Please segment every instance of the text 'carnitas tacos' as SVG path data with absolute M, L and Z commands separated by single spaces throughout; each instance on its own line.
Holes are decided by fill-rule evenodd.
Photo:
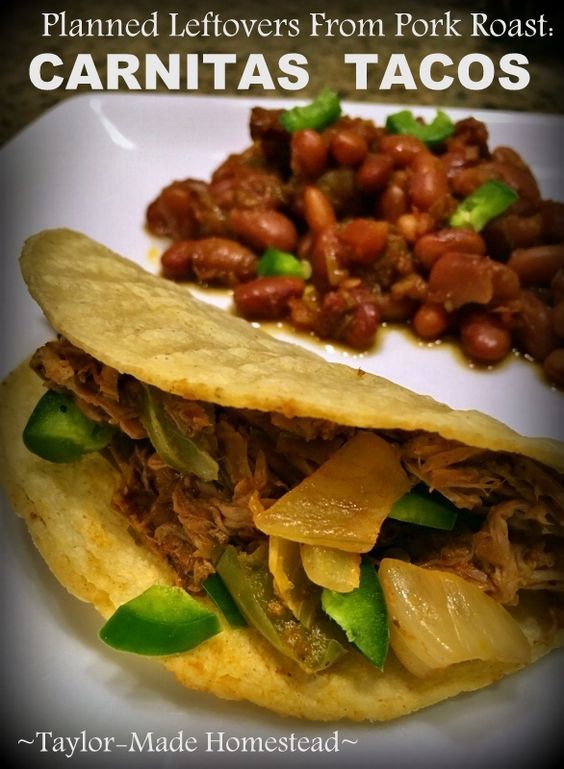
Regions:
M 187 686 L 228 698 L 249 700 L 278 712 L 313 719 L 389 720 L 461 692 L 479 688 L 528 663 L 558 644 L 562 625 L 564 502 L 564 452 L 557 441 L 521 437 L 502 424 L 476 412 L 460 412 L 358 370 L 331 364 L 304 350 L 280 342 L 190 297 L 182 288 L 151 275 L 81 234 L 54 229 L 31 238 L 23 248 L 22 271 L 29 289 L 58 335 L 8 378 L 2 387 L 1 462 L 4 486 L 54 575 L 75 595 L 94 604 L 107 620 L 100 637 L 116 648 L 154 655 Z

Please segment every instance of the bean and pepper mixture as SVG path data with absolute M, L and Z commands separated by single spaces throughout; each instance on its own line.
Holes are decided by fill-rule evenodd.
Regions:
M 408 323 L 418 338 L 431 342 L 445 337 L 457 339 L 468 359 L 485 365 L 498 363 L 514 348 L 542 364 L 549 381 L 564 386 L 564 203 L 542 199 L 536 179 L 520 155 L 510 147 L 489 148 L 486 125 L 472 117 L 453 123 L 442 110 L 427 124 L 406 110 L 389 116 L 384 127 L 372 121 L 343 115 L 337 95 L 325 89 L 312 104 L 288 110 L 253 108 L 250 118 L 251 147 L 224 160 L 207 182 L 188 178 L 170 183 L 147 208 L 147 226 L 154 235 L 171 237 L 173 243 L 161 256 L 162 274 L 168 279 L 231 287 L 236 313 L 249 320 L 285 320 L 297 329 L 362 350 L 369 350 L 382 323 Z

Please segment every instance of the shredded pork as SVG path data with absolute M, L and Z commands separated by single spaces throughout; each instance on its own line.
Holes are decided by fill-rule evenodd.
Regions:
M 78 406 L 91 418 L 116 424 L 130 440 L 116 440 L 107 453 L 123 478 L 114 496 L 114 506 L 127 518 L 133 533 L 168 560 L 178 573 L 179 583 L 197 593 L 228 542 L 247 549 L 265 538 L 254 526 L 252 511 L 255 505 L 267 506 L 327 460 L 355 431 L 326 420 L 290 419 L 280 414 L 223 408 L 163 394 L 163 408 L 176 427 L 214 457 L 220 468 L 218 481 L 205 483 L 192 475 L 183 475 L 165 464 L 150 445 L 142 420 L 143 387 L 139 382 L 103 364 L 61 338 L 42 346 L 33 357 L 32 366 L 51 388 L 72 392 Z M 451 532 L 440 532 L 388 520 L 375 549 L 376 557 L 398 549 L 419 565 L 452 571 L 481 587 L 502 604 L 517 604 L 520 590 L 564 591 L 564 487 L 561 476 L 529 459 L 466 446 L 430 433 L 394 433 L 384 436 L 398 446 L 404 466 L 414 484 L 421 482 L 445 496 L 461 510 L 456 528 Z

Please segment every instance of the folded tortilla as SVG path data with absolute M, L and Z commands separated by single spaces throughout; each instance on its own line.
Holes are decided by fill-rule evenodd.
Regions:
M 193 298 L 180 286 L 161 280 L 81 234 L 67 230 L 51 230 L 36 235 L 26 242 L 21 261 L 25 281 L 55 331 L 101 362 L 172 394 L 225 406 L 277 412 L 287 417 L 313 417 L 359 428 L 425 430 L 475 447 L 522 454 L 563 472 L 564 449 L 556 440 L 524 438 L 499 422 L 475 411 L 459 412 L 382 379 L 348 367 L 328 363 L 301 348 L 275 340 L 247 324 Z M 0 474 L 16 512 L 24 518 L 35 543 L 57 579 L 74 595 L 93 604 L 104 617 L 154 583 L 175 584 L 176 575 L 163 559 L 136 543 L 129 533 L 127 520 L 110 505 L 118 473 L 97 453 L 71 465 L 50 464 L 27 452 L 21 440 L 22 429 L 43 389 L 40 381 L 25 363 L 3 383 L 0 398 Z M 254 629 L 225 629 L 193 651 L 159 660 L 187 687 L 230 699 L 248 700 L 282 714 L 314 719 L 389 720 L 463 692 L 486 686 L 508 672 L 506 666 L 480 662 L 462 663 L 423 679 L 415 678 L 390 654 L 383 674 L 354 650 L 321 674 L 308 674 L 277 652 Z M 557 645 L 560 637 L 553 632 L 542 600 L 526 600 L 514 613 L 532 644 L 535 658 Z

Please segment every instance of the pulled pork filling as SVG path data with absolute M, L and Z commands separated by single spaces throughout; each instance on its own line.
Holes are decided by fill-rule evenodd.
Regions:
M 171 468 L 159 457 L 148 438 L 143 422 L 143 386 L 136 380 L 105 365 L 61 338 L 38 349 L 30 364 L 50 388 L 72 393 L 78 406 L 91 418 L 117 425 L 121 432 L 106 451 L 122 477 L 113 499 L 114 507 L 127 518 L 133 534 L 168 560 L 178 574 L 179 583 L 196 594 L 228 543 L 247 549 L 266 538 L 253 524 L 253 508 L 268 506 L 325 462 L 357 430 L 325 420 L 288 418 L 280 414 L 230 408 L 186 400 L 170 394 L 162 394 L 163 408 L 177 429 L 217 461 L 220 470 L 217 481 L 206 481 Z M 474 583 L 502 604 L 516 605 L 520 590 L 546 590 L 555 595 L 564 592 L 564 485 L 560 475 L 534 461 L 516 455 L 473 448 L 428 432 L 388 431 L 380 434 L 399 449 L 404 468 L 415 485 L 421 482 L 445 496 L 461 511 L 453 531 L 437 531 L 389 519 L 384 524 L 373 553 L 377 558 L 393 554 L 418 564 L 456 573 Z

